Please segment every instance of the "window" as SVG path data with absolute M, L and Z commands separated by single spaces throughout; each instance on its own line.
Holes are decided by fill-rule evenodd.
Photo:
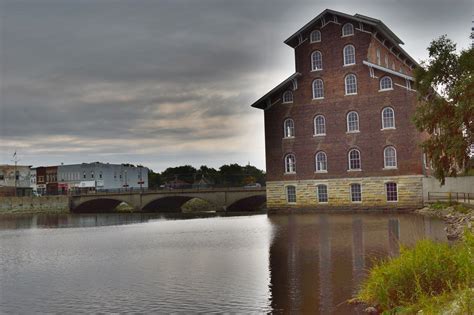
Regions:
M 91 178 L 94 178 L 94 173 L 95 172 L 91 171 Z
M 397 167 L 397 163 L 396 150 L 393 146 L 389 146 L 384 149 L 384 167 L 387 168 L 395 168 Z
M 328 197 L 327 186 L 322 184 L 318 185 L 317 188 L 318 202 L 323 203 L 327 203 L 328 201 Z
M 289 154 L 285 156 L 285 173 L 295 173 L 296 171 L 296 164 L 295 157 L 293 154 Z
M 357 80 L 355 75 L 353 74 L 348 74 L 345 78 L 345 93 L 346 95 L 350 95 L 357 94 Z
M 291 119 L 286 119 L 284 122 L 284 136 L 285 138 L 289 138 L 294 137 L 294 121 Z
M 0 180 L 4 180 L 4 174 L 2 173 L 0 173 Z
M 315 30 L 311 32 L 310 37 L 310 41 L 311 43 L 320 42 L 321 40 L 321 32 L 319 30 Z
M 343 52 L 344 65 L 351 65 L 356 63 L 355 60 L 355 49 L 353 45 L 348 45 L 344 47 Z
M 354 28 L 352 24 L 351 23 L 347 23 L 343 26 L 342 31 L 342 36 L 349 36 L 354 34 Z
M 381 53 L 379 48 L 377 48 L 376 53 L 377 64 L 380 65 L 381 65 Z
M 86 172 L 84 170 L 83 174 L 83 178 L 86 179 Z
M 320 115 L 319 115 L 315 117 L 314 122 L 314 135 L 325 135 L 326 133 L 325 119 L 324 116 Z
M 292 91 L 285 91 L 283 94 L 282 99 L 283 97 L 283 103 L 293 103 L 293 95 Z
M 390 182 L 385 184 L 386 189 L 386 193 L 387 201 L 398 201 L 398 195 L 397 188 L 397 184 L 392 182 Z
M 392 79 L 390 77 L 386 76 L 380 80 L 380 90 L 392 90 L 393 88 L 392 83 Z
M 324 98 L 324 88 L 323 81 L 321 79 L 317 79 L 312 82 L 313 93 L 313 99 L 320 99 Z
M 347 132 L 359 132 L 359 118 L 357 113 L 358 112 L 352 111 L 347 114 Z
M 290 186 L 286 186 L 286 190 L 287 200 L 288 203 L 296 203 L 296 187 L 291 185 Z
M 353 149 L 349 152 L 348 156 L 349 162 L 349 170 L 360 170 L 361 168 L 361 162 L 360 153 L 357 149 Z
M 388 107 L 387 107 L 382 110 L 382 129 L 393 129 L 395 128 L 395 124 L 394 111 L 392 108 Z
M 316 167 L 316 172 L 327 172 L 327 157 L 325 153 L 326 152 L 318 152 L 315 157 Z
M 322 70 L 322 55 L 320 51 L 316 51 L 311 54 L 311 67 L 312 71 Z
M 101 170 L 99 173 L 99 178 L 102 179 L 103 175 Z
M 350 185 L 351 197 L 351 201 L 354 202 L 361 202 L 361 185 L 357 183 Z

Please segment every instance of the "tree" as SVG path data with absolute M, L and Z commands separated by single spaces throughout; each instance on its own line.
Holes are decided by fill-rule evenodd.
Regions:
M 463 50 L 459 53 L 456 52 L 456 44 L 445 36 L 431 42 L 428 48 L 429 54 L 429 59 L 421 64 L 415 71 L 415 86 L 419 94 L 419 100 L 420 104 L 415 114 L 414 121 L 417 128 L 422 132 L 426 132 L 430 135 L 422 144 L 423 149 L 431 163 L 434 170 L 434 176 L 444 184 L 445 177 L 456 176 L 460 169 L 464 168 L 469 160 L 469 147 L 474 141 L 474 49 Z

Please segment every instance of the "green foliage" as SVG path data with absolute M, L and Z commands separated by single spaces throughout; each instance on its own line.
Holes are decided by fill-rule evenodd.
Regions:
M 434 171 L 434 176 L 443 183 L 446 176 L 456 176 L 460 168 L 465 167 L 469 160 L 468 152 L 470 144 L 474 142 L 474 49 L 464 50 L 458 54 L 454 43 L 444 35 L 436 40 L 432 41 L 428 49 L 430 58 L 415 70 L 415 86 L 419 94 L 420 105 L 417 109 L 414 119 L 415 124 L 420 131 L 426 132 L 431 136 L 421 144 L 427 154 Z
M 380 262 L 371 269 L 368 277 L 359 290 L 356 300 L 363 302 L 369 305 L 376 305 L 382 310 L 388 313 L 415 313 L 419 310 L 429 308 L 433 309 L 446 307 L 452 301 L 459 298 L 459 291 L 468 294 L 474 285 L 474 237 L 472 233 L 466 232 L 464 241 L 452 246 L 442 243 L 436 243 L 429 240 L 422 240 L 412 249 L 402 248 L 399 257 L 394 258 Z M 468 302 L 466 307 L 473 307 Z M 438 312 L 424 312 L 429 314 Z M 461 297 L 461 302 L 465 301 Z
M 191 184 L 203 178 L 215 186 L 233 186 L 238 187 L 257 182 L 264 186 L 265 182 L 265 172 L 251 165 L 242 166 L 238 164 L 222 165 L 218 170 L 208 167 L 204 165 L 197 169 L 189 165 L 174 167 L 170 167 L 161 173 L 156 173 L 150 170 L 149 175 L 149 188 L 157 188 L 166 183 L 177 179 L 185 182 Z

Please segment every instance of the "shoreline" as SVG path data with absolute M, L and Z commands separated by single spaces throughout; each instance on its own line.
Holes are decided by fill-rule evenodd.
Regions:
M 414 213 L 422 216 L 439 218 L 443 220 L 445 224 L 445 228 L 447 239 L 450 241 L 457 241 L 462 240 L 465 229 L 467 229 L 474 233 L 474 208 L 460 204 L 454 204 L 436 203 L 424 207 L 424 208 L 415 210 Z

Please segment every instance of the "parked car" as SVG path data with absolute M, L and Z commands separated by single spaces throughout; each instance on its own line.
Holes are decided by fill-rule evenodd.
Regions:
M 259 183 L 251 183 L 244 186 L 245 189 L 260 188 L 261 186 L 261 184 Z

